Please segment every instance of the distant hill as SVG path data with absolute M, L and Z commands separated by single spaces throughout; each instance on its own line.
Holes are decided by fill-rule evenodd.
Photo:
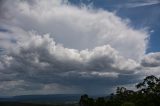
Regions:
M 55 103 L 50 104 L 46 104 L 40 103 L 42 104 L 38 103 L 28 103 L 14 102 L 0 102 L 0 106 L 80 106 L 76 103 L 68 104 L 53 104 Z
M 0 101 L 1 102 L 14 102 L 29 103 L 38 103 L 53 104 L 61 104 L 59 103 L 67 104 L 74 103 L 78 103 L 78 102 L 80 98 L 80 94 L 56 94 L 52 95 L 26 95 L 16 96 L 10 97 L 6 98 L 8 97 L 2 98 L 1 96 Z

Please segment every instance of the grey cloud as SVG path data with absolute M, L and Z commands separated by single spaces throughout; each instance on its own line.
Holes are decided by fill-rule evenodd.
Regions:
M 4 0 L 0 0 L 0 17 L 1 19 L 3 15 L 4 17 L 4 7 L 3 6 Z
M 150 53 L 144 56 L 144 59 L 143 57 L 141 64 L 143 65 L 141 66 L 148 67 L 156 67 L 160 66 L 160 53 L 158 52 L 156 53 Z
M 3 78 L 4 79 L 0 79 L 4 81 L 21 80 L 25 82 L 34 83 L 40 85 L 45 85 L 54 83 L 65 86 L 75 86 L 80 89 L 84 89 L 92 94 L 96 89 L 103 89 L 102 93 L 106 87 L 106 89 L 110 89 L 113 85 L 117 84 L 121 84 L 120 81 L 121 77 L 118 77 L 124 75 L 128 73 L 133 74 L 133 76 L 138 76 L 134 74 L 134 70 L 138 67 L 138 63 L 136 64 L 125 64 L 130 62 L 119 54 L 116 50 L 112 48 L 108 45 L 100 47 L 96 47 L 96 48 L 90 51 L 88 50 L 84 50 L 80 51 L 72 49 L 65 48 L 62 46 L 54 42 L 54 40 L 48 35 L 41 36 L 34 33 L 30 33 L 31 35 L 27 41 L 19 42 L 19 46 L 17 48 L 16 52 L 11 51 L 7 54 L 1 56 L 2 60 L 0 61 L 3 67 L 1 71 Z M 25 86 L 15 86 L 21 88 L 28 90 L 32 89 L 32 84 L 30 84 L 29 87 Z M 123 80 L 122 83 L 128 83 L 127 81 Z M 121 67 L 120 63 L 126 67 Z M 127 68 L 131 66 L 133 68 Z M 33 88 L 34 91 L 34 85 Z M 38 88 L 41 89 L 43 88 Z M 134 69 L 133 66 L 134 65 Z

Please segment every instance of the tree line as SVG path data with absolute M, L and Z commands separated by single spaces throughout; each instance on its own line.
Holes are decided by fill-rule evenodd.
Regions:
M 160 106 L 160 78 L 154 77 L 156 76 L 150 75 L 152 76 L 147 76 L 144 80 L 136 85 L 136 89 L 135 91 L 131 90 L 126 89 L 128 88 L 122 87 L 117 87 L 116 93 L 115 94 L 111 93 L 109 97 L 99 97 L 96 99 L 94 99 L 90 97 L 89 98 L 87 94 L 81 96 L 79 103 L 79 106 Z

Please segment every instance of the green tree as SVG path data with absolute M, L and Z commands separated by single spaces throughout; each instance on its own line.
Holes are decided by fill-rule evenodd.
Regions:
M 105 106 L 106 104 L 105 99 L 103 97 L 99 97 L 96 101 L 96 103 L 95 101 L 96 106 Z
M 150 75 L 152 76 L 147 76 L 144 80 L 136 85 L 136 88 L 139 89 L 135 91 L 129 90 L 124 87 L 117 87 L 116 94 L 111 94 L 111 96 L 109 98 L 101 97 L 98 98 L 94 100 L 94 99 L 88 97 L 88 95 L 85 95 L 81 96 L 80 103 L 81 105 L 79 106 L 160 106 L 160 78 L 154 77 L 156 76 Z
M 135 106 L 135 104 L 131 102 L 126 102 L 121 105 L 122 106 Z
M 83 95 L 82 95 L 80 99 L 79 104 L 81 106 L 94 106 L 95 102 L 94 104 L 94 99 L 93 98 L 89 98 L 87 94 Z

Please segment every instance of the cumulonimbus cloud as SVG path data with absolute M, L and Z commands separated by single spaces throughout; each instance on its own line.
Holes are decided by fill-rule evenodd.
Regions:
M 21 88 L 23 92 L 34 90 L 48 92 L 49 87 L 53 89 L 55 93 L 61 91 L 57 89 L 72 92 L 88 92 L 93 93 L 97 89 L 101 89 L 101 93 L 105 92 L 106 88 L 111 89 L 112 87 L 117 85 L 134 83 L 138 80 L 137 70 L 142 68 L 140 62 L 143 55 L 144 57 L 147 46 L 149 34 L 144 29 L 137 30 L 132 28 L 127 21 L 122 19 L 115 14 L 104 10 L 96 10 L 91 8 L 83 7 L 82 8 L 73 6 L 66 1 L 62 1 L 56 0 L 52 1 L 48 0 L 43 1 L 41 0 L 28 1 L 14 0 L 16 1 L 8 0 L 3 3 L 1 11 L 4 17 L 0 19 L 1 24 L 0 28 L 7 30 L 4 32 L 0 31 L 0 41 L 1 47 L 4 50 L 2 55 L 0 55 L 0 76 L 2 76 L 0 80 L 4 85 L 0 86 L 0 89 L 5 92 L 12 91 L 13 87 Z M 9 89 L 3 89 L 7 86 Z M 13 82 L 16 84 L 11 84 Z
M 102 46 L 108 44 L 112 47 L 119 51 L 122 55 L 129 58 L 136 59 L 142 56 L 145 52 L 147 45 L 147 40 L 146 40 L 149 36 L 146 31 L 142 29 L 140 30 L 136 30 L 131 27 L 127 21 L 128 20 L 123 20 L 115 15 L 115 14 L 107 11 L 101 10 L 96 10 L 84 8 L 78 8 L 70 5 L 62 4 L 62 1 L 55 0 L 53 1 L 35 1 L 31 4 L 30 2 L 24 1 L 19 2 L 13 1 L 9 1 L 4 4 L 4 7 L 6 4 L 6 10 L 5 16 L 7 20 L 3 21 L 6 25 L 10 25 L 22 28 L 26 31 L 34 30 L 38 32 L 38 33 L 42 35 L 46 33 L 50 33 L 53 38 L 54 38 L 56 42 L 63 44 L 66 48 L 72 48 L 80 50 L 87 49 L 92 49 L 98 46 Z M 12 7 L 10 6 L 12 2 Z M 132 48 L 130 50 L 127 48 Z M 11 8 L 15 7 L 15 9 Z

